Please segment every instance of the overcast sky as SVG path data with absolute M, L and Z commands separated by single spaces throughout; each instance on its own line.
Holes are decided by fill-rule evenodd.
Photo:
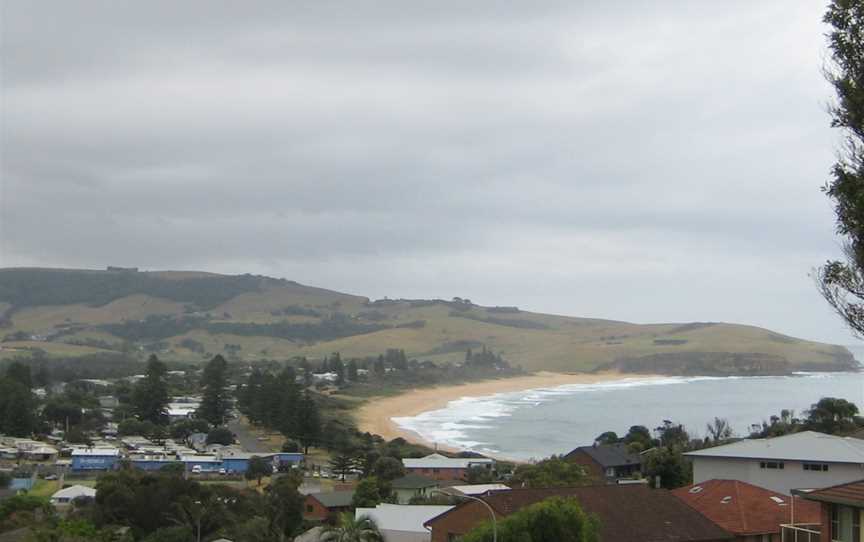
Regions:
M 830 202 L 821 194 L 838 142 L 825 109 L 832 92 L 820 74 L 826 55 L 821 1 L 664 2 L 366 1 L 253 2 L 4 0 L 0 6 L 2 29 L 2 177 L 0 187 L 0 266 L 116 266 L 265 274 L 372 297 L 468 297 L 477 303 L 642 322 L 725 321 L 755 324 L 807 338 L 854 344 L 846 328 L 826 307 L 809 275 L 813 267 L 839 252 Z

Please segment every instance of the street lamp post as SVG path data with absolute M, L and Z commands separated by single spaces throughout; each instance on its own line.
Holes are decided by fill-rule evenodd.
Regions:
M 488 511 L 492 520 L 493 538 L 493 542 L 497 542 L 497 520 L 494 511 L 490 505 L 484 500 L 474 496 L 462 494 L 456 495 L 439 489 L 435 489 L 432 493 L 436 493 L 451 497 L 467 499 L 481 503 Z

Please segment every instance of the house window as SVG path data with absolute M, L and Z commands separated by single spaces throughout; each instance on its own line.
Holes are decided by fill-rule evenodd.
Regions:
M 615 472 L 614 468 L 611 467 L 606 469 L 606 476 L 611 477 L 615 476 Z
M 760 468 L 765 469 L 784 469 L 784 462 L 780 461 L 781 462 L 771 461 L 761 461 L 760 464 Z
M 307 513 L 311 513 L 314 511 L 314 507 L 311 505 L 307 505 L 306 508 Z
M 457 534 L 453 533 L 448 533 L 447 540 L 447 542 L 460 542 L 462 539 L 462 535 Z
M 802 466 L 804 471 L 811 471 L 828 472 L 829 468 L 828 464 L 816 463 L 803 463 Z
M 830 536 L 831 540 L 842 542 L 860 542 L 860 510 L 855 508 L 835 504 L 831 506 Z
M 438 468 L 434 468 L 432 469 L 433 473 L 439 473 L 440 471 L 440 469 Z

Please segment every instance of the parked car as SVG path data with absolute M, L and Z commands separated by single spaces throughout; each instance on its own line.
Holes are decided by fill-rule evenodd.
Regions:
M 202 467 L 199 465 L 194 465 L 191 471 L 194 474 L 201 474 L 202 470 Z
M 58 479 L 58 476 L 54 474 L 49 474 L 45 476 L 44 479 L 48 481 L 53 481 Z
M 219 474 L 222 475 L 226 475 L 227 473 L 226 469 L 224 468 L 220 468 L 219 470 Z

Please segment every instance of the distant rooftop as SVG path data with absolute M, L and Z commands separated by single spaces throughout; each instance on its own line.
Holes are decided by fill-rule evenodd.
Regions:
M 476 457 L 474 458 L 451 458 L 438 454 L 433 454 L 420 458 L 406 458 L 401 460 L 406 468 L 459 468 L 466 469 L 474 465 L 482 465 L 495 463 L 493 459 Z
M 508 491 L 512 488 L 503 484 L 495 483 L 491 484 L 458 485 L 449 487 L 448 490 L 455 490 L 465 495 L 475 496 L 484 494 L 493 491 Z
M 864 440 L 847 437 L 839 437 L 811 431 L 805 431 L 779 437 L 758 439 L 746 439 L 731 444 L 685 453 L 690 457 L 756 459 L 803 461 L 818 461 L 840 463 L 864 463 Z
M 120 450 L 116 448 L 80 448 L 73 450 L 71 455 L 74 457 L 79 456 L 107 456 L 120 457 Z
M 566 458 L 577 452 L 581 451 L 587 454 L 603 468 L 636 465 L 641 464 L 641 457 L 637 454 L 630 453 L 625 444 L 619 443 L 617 444 L 601 444 L 590 446 L 585 446 L 579 447 L 567 454 Z
M 350 490 L 346 491 L 336 491 L 310 494 L 309 496 L 313 497 L 317 500 L 324 506 L 328 508 L 342 508 L 351 506 L 354 494 L 354 490 Z

